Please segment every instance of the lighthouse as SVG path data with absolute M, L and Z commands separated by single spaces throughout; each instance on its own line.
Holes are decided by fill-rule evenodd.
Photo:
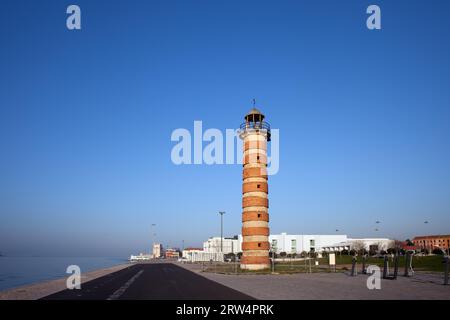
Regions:
M 267 168 L 267 144 L 270 140 L 270 125 L 264 121 L 265 116 L 258 109 L 254 108 L 244 117 L 245 122 L 241 124 L 239 135 L 243 142 L 243 172 L 242 195 L 242 235 L 243 239 L 242 246 L 242 255 L 240 263 L 240 269 L 257 270 L 270 268 L 269 251 L 270 246 L 269 241 L 268 183 Z

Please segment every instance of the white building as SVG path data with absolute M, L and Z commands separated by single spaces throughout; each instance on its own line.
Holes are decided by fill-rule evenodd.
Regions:
M 214 261 L 223 262 L 224 260 L 224 256 L 222 253 L 218 252 L 206 252 L 202 250 L 183 250 L 183 257 L 186 261 L 193 262 L 207 262 Z
M 294 253 L 298 254 L 302 252 L 319 252 L 323 251 L 323 247 L 329 245 L 336 243 L 342 242 L 347 240 L 347 235 L 290 235 L 286 233 L 282 233 L 277 235 L 270 235 L 269 240 L 271 247 L 271 249 L 277 253 L 284 252 L 288 254 L 292 254 Z
M 345 241 L 339 242 L 329 245 L 323 247 L 323 250 L 329 252 L 339 252 L 343 250 L 360 250 L 364 248 L 367 252 L 373 251 L 377 252 L 383 250 L 385 251 L 390 248 L 394 248 L 394 241 L 386 238 L 372 238 L 352 239 L 350 238 Z
M 393 241 L 385 238 L 370 238 L 356 239 L 348 238 L 347 235 L 290 235 L 286 233 L 280 233 L 282 234 L 270 235 L 269 238 L 271 249 L 278 253 L 284 252 L 288 254 L 294 253 L 299 254 L 303 252 L 309 252 L 336 251 L 349 250 L 363 246 L 368 251 L 374 246 L 378 246 L 378 250 L 385 250 L 392 246 Z M 241 252 L 242 240 L 242 234 L 237 237 L 223 239 L 223 253 L 226 254 L 232 253 L 236 254 Z M 211 237 L 203 245 L 203 252 L 220 253 L 221 249 L 221 237 Z
M 153 255 L 152 253 L 153 258 L 160 258 L 162 255 L 162 245 L 160 244 L 153 244 Z
M 147 261 L 151 259 L 152 257 L 152 256 L 148 254 L 141 253 L 138 255 L 131 255 L 129 259 L 129 261 L 133 262 L 136 261 Z
M 224 236 L 222 243 L 221 242 L 221 237 L 213 237 L 209 238 L 206 242 L 203 243 L 203 252 L 220 253 L 221 251 L 221 245 L 223 245 L 223 254 L 227 254 L 232 253 L 236 254 L 241 251 L 241 245 L 242 239 L 236 236 L 232 238 L 225 238 Z
M 199 252 L 204 252 L 202 248 L 187 248 L 182 251 L 182 258 L 187 258 L 191 255 Z

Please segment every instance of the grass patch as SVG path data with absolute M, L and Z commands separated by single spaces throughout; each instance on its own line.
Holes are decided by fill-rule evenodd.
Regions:
M 311 259 L 311 268 L 308 260 L 306 261 L 291 261 L 275 262 L 274 273 L 284 274 L 303 273 L 323 273 L 336 272 L 328 264 L 328 258 L 321 258 L 319 259 Z M 209 264 L 204 264 L 203 271 L 207 272 L 229 274 L 268 274 L 272 273 L 272 269 L 256 270 L 246 270 L 240 269 L 239 264 L 231 263 L 217 263 Z M 444 272 L 443 256 L 437 255 L 431 256 L 413 256 L 413 269 L 417 271 Z M 339 272 L 350 270 L 352 262 L 352 257 L 347 255 L 339 256 L 336 257 L 336 271 Z M 366 262 L 366 266 L 371 265 L 376 265 L 383 269 L 384 262 L 383 258 L 373 257 L 369 257 Z M 399 272 L 403 272 L 405 265 L 405 256 L 399 257 Z M 358 257 L 357 262 L 357 267 L 359 271 L 362 267 L 362 257 Z M 393 260 L 389 258 L 389 267 L 392 271 L 395 264 Z M 315 265 L 315 261 L 319 261 L 319 265 Z
M 431 256 L 413 256 L 412 266 L 414 270 L 419 271 L 423 271 L 444 272 L 443 256 L 439 255 L 433 255 Z M 343 256 L 337 256 L 336 259 L 337 266 L 344 265 L 352 265 L 352 257 L 347 255 Z M 382 268 L 384 264 L 384 259 L 376 257 L 369 257 L 367 261 L 366 260 L 366 265 L 376 265 Z M 403 270 L 405 266 L 405 256 L 399 256 L 399 270 Z M 319 258 L 319 264 L 328 264 L 328 258 Z M 358 257 L 357 262 L 358 266 L 362 266 L 362 257 Z M 393 268 L 395 262 L 391 259 L 389 259 L 389 267 Z

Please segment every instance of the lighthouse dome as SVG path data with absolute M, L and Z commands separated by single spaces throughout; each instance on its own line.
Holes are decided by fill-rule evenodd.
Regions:
M 254 107 L 249 111 L 245 117 L 245 120 L 248 121 L 256 122 L 263 121 L 263 119 L 266 117 L 258 109 Z

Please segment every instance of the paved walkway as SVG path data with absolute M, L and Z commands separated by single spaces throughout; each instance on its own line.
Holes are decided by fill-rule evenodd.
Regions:
M 450 299 L 450 285 L 446 286 L 442 285 L 444 279 L 435 274 L 418 274 L 411 278 L 400 277 L 396 280 L 381 280 L 381 290 L 369 290 L 366 284 L 368 276 L 362 274 L 352 277 L 343 273 L 316 273 L 308 274 L 302 273 L 286 275 L 230 275 L 201 272 L 201 265 L 194 265 L 184 264 L 183 267 L 198 273 L 207 278 L 251 296 L 260 299 L 349 299 L 357 300 L 362 299 L 445 299 Z
M 252 300 L 253 298 L 249 296 L 201 276 L 194 272 L 189 271 L 172 263 L 140 263 L 127 268 L 93 280 L 82 285 L 80 290 L 64 290 L 43 298 L 45 299 L 56 300 Z

